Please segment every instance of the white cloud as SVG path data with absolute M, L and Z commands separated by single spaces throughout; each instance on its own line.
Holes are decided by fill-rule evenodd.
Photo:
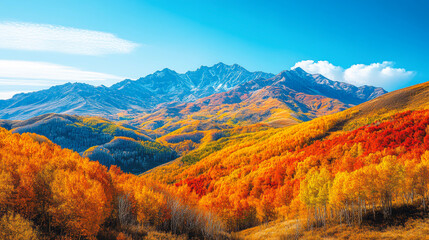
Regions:
M 373 63 L 369 65 L 361 64 L 356 64 L 346 69 L 332 64 L 327 61 L 319 61 L 307 60 L 305 61 L 301 61 L 295 64 L 291 69 L 298 67 L 300 67 L 307 72 L 313 74 L 320 74 L 332 80 L 346 82 L 357 86 L 368 85 L 382 87 L 391 90 L 397 89 L 398 87 L 403 86 L 415 76 L 415 72 L 406 70 L 402 68 L 394 68 L 394 62 L 385 61 L 381 63 Z
M 96 72 L 82 70 L 72 67 L 49 63 L 43 62 L 22 61 L 6 60 L 0 60 L 0 90 L 0 98 L 6 98 L 15 93 L 29 91 L 24 89 L 39 90 L 51 86 L 61 84 L 68 82 L 83 82 L 95 85 L 110 85 L 125 78 L 119 76 Z
M 44 24 L 37 24 L 17 22 L 0 22 L 0 48 L 7 49 L 43 51 L 58 52 L 71 54 L 90 55 L 100 55 L 116 53 L 128 53 L 138 46 L 136 43 L 119 38 L 110 33 L 59 26 Z

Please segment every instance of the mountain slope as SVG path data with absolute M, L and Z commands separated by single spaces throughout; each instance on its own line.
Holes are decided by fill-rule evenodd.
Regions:
M 272 74 L 257 72 L 250 72 L 237 65 L 230 66 L 220 63 L 210 67 L 202 67 L 195 71 L 190 71 L 184 74 L 180 74 L 168 69 L 162 70 L 135 81 L 125 80 L 110 87 L 101 86 L 97 87 L 80 83 L 70 83 L 31 93 L 19 94 L 8 100 L 0 100 L 0 119 L 26 119 L 47 113 L 57 113 L 105 116 L 116 114 L 122 111 L 141 112 L 149 110 L 161 103 L 174 101 L 187 102 L 216 93 L 228 90 L 244 82 L 259 78 L 268 78 L 273 76 Z
M 117 113 L 123 109 L 133 108 L 140 112 L 144 110 L 140 107 L 141 102 L 125 94 L 120 94 L 104 86 L 96 87 L 86 84 L 80 83 L 66 84 L 52 87 L 48 89 L 31 93 L 23 93 L 15 95 L 13 98 L 0 101 L 0 119 L 11 119 L 18 120 L 26 119 L 48 113 L 58 113 L 84 115 L 108 115 Z
M 71 149 L 78 152 L 94 161 L 98 161 L 107 166 L 116 165 L 120 166 L 123 171 L 137 174 L 174 159 L 178 155 L 172 150 L 154 141 L 149 137 L 140 131 L 128 126 L 122 126 L 98 117 L 84 117 L 61 114 L 46 114 L 23 121 L 0 120 L 0 126 L 12 131 L 14 133 L 35 133 L 47 137 L 48 139 L 64 148 Z
M 387 201 L 383 196 L 387 176 L 397 176 L 402 178 L 392 183 L 390 191 L 401 193 L 388 200 L 398 204 L 403 204 L 402 194 L 409 194 L 416 191 L 411 183 L 420 175 L 413 175 L 413 169 L 417 166 L 429 169 L 429 153 L 423 154 L 429 150 L 429 82 L 387 94 L 344 111 L 288 127 L 277 129 L 270 129 L 223 138 L 191 152 L 176 162 L 151 170 L 147 176 L 198 194 L 198 203 L 201 207 L 213 210 L 224 218 L 231 229 L 242 229 L 268 221 L 283 217 L 305 216 L 307 207 L 310 212 L 316 207 L 322 207 L 324 203 L 334 212 L 343 206 L 350 207 L 350 202 L 363 209 L 356 197 L 365 197 L 368 201 L 372 200 L 379 211 L 389 212 L 388 205 L 382 205 L 382 201 Z M 329 202 L 325 198 L 309 195 L 308 199 L 302 197 L 306 186 L 316 179 L 326 179 L 331 182 L 325 186 L 329 187 L 347 177 L 347 184 L 335 187 L 336 191 L 344 191 L 346 195 L 336 195 L 337 199 Z M 358 191 L 369 186 L 378 187 L 364 193 Z M 376 181 L 372 184 L 361 184 L 365 181 Z M 420 198 L 426 196 L 427 192 L 421 192 Z M 390 174 L 385 171 L 399 171 Z M 325 194 L 332 192 L 328 189 Z
M 190 103 L 172 103 L 160 105 L 156 110 L 151 113 L 141 115 L 126 122 L 137 127 L 154 132 L 159 135 L 164 135 L 187 126 L 198 125 L 199 130 L 207 130 L 217 125 L 220 129 L 259 123 L 266 123 L 275 127 L 291 125 L 321 116 L 338 112 L 386 93 L 383 89 L 368 86 L 358 87 L 344 83 L 332 81 L 320 75 L 309 74 L 298 68 L 290 71 L 285 71 L 272 78 L 266 79 L 261 78 L 242 83 L 233 89 L 226 92 L 214 94 L 208 97 L 202 98 Z
M 112 88 L 122 93 L 127 93 L 135 91 L 135 89 L 145 89 L 145 92 L 154 96 L 147 96 L 143 95 L 139 97 L 149 102 L 153 102 L 152 107 L 162 102 L 169 102 L 173 101 L 186 102 L 191 101 L 217 93 L 230 90 L 238 85 L 257 78 L 271 78 L 274 74 L 259 72 L 250 72 L 236 64 L 231 66 L 219 63 L 211 67 L 203 66 L 195 71 L 189 71 L 184 74 L 179 74 L 169 69 L 165 69 L 154 73 L 134 81 L 123 81 L 112 86 Z

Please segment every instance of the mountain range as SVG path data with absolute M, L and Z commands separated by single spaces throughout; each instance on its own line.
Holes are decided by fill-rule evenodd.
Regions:
M 270 78 L 273 74 L 258 72 L 250 72 L 236 64 L 231 66 L 219 63 L 211 67 L 202 66 L 195 71 L 189 71 L 183 74 L 167 69 L 159 71 L 137 80 L 124 80 L 110 87 L 102 86 L 97 87 L 82 83 L 69 83 L 52 87 L 46 90 L 29 93 L 18 94 L 8 100 L 0 100 L 0 119 L 26 119 L 47 113 L 59 113 L 83 115 L 93 115 L 104 116 L 116 114 L 122 111 L 137 112 L 147 111 L 162 103 L 174 101 L 192 101 L 216 93 L 232 89 L 239 84 L 258 78 Z
M 238 85 L 231 90 L 211 95 L 192 102 L 172 102 L 158 105 L 153 111 L 134 116 L 127 123 L 141 129 L 149 131 L 154 131 L 159 135 L 164 135 L 175 131 L 185 126 L 194 125 L 198 126 L 198 130 L 208 130 L 214 126 L 225 128 L 229 126 L 240 126 L 259 123 L 266 123 L 271 126 L 278 127 L 291 125 L 321 116 L 338 112 L 386 93 L 385 89 L 368 86 L 357 87 L 349 84 L 330 80 L 319 74 L 310 74 L 299 68 L 292 70 L 284 71 L 271 78 L 258 78 Z
M 66 114 L 106 116 L 117 114 L 124 111 L 131 113 L 151 112 L 155 108 L 161 104 L 175 102 L 181 103 L 190 102 L 219 93 L 235 90 L 235 94 L 241 90 L 241 99 L 255 91 L 275 83 L 277 87 L 285 87 L 294 91 L 307 94 L 325 96 L 329 98 L 336 99 L 345 104 L 351 104 L 355 105 L 376 97 L 387 92 L 380 88 L 365 86 L 358 88 L 349 84 L 332 81 L 320 75 L 313 75 L 305 73 L 302 69 L 297 69 L 283 72 L 276 76 L 270 73 L 258 72 L 251 72 L 236 64 L 230 65 L 219 63 L 211 67 L 203 66 L 196 70 L 181 74 L 169 69 L 165 69 L 136 80 L 124 80 L 110 87 L 102 86 L 97 87 L 82 83 L 70 83 L 52 87 L 46 90 L 28 93 L 17 94 L 10 99 L 0 101 L 0 119 L 22 120 L 48 113 L 62 113 Z

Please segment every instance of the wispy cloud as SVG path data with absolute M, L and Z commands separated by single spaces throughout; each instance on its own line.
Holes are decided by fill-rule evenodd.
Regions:
M 336 66 L 327 61 L 322 61 L 304 60 L 306 61 L 301 61 L 295 64 L 292 68 L 300 67 L 309 73 L 316 74 L 321 74 L 330 79 L 350 83 L 358 86 L 365 85 L 370 85 L 382 87 L 390 90 L 394 90 L 410 81 L 415 76 L 415 72 L 407 70 L 403 68 L 394 68 L 394 63 L 389 61 L 385 61 L 381 63 L 373 63 L 368 65 L 362 64 L 356 64 L 346 69 L 339 66 Z
M 118 76 L 104 73 L 81 70 L 77 68 L 44 62 L 22 61 L 5 60 L 0 60 L 0 90 L 0 98 L 5 99 L 16 93 L 34 90 L 39 90 L 46 87 L 61 84 L 68 82 L 82 82 L 97 85 L 110 85 L 125 78 Z M 17 91 L 17 89 L 22 90 L 24 91 Z
M 93 82 L 99 82 L 111 80 L 119 80 L 124 78 L 117 76 L 103 73 L 87 71 L 82 70 L 72 67 L 49 63 L 43 62 L 24 61 L 6 60 L 0 60 L 0 79 L 0 83 L 7 81 L 4 79 L 10 79 L 14 81 L 19 81 L 21 79 L 45 81 L 47 80 L 66 81 Z
M 7 49 L 57 52 L 82 55 L 99 55 L 119 53 L 128 53 L 134 50 L 139 44 L 119 38 L 113 34 L 104 32 L 95 31 L 59 26 L 44 24 L 39 24 L 16 22 L 0 22 L 0 48 Z

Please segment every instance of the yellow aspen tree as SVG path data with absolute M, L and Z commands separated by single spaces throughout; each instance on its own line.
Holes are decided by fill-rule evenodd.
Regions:
M 398 192 L 404 178 L 404 166 L 398 164 L 396 160 L 396 156 L 390 156 L 383 157 L 381 163 L 376 167 L 379 176 L 379 180 L 378 184 L 381 195 L 381 199 L 383 210 L 384 217 L 386 218 L 390 216 L 392 212 L 392 204 L 393 198 L 395 193 Z
M 420 195 L 422 199 L 422 205 L 424 209 L 425 212 L 426 210 L 427 199 L 427 195 L 429 180 L 429 151 L 426 151 L 421 157 L 421 161 L 416 167 L 416 181 L 417 185 L 416 187 L 418 195 Z
M 327 216 L 326 208 L 329 198 L 329 194 L 332 183 L 330 174 L 324 167 L 319 171 L 313 169 L 308 173 L 305 179 L 301 182 L 300 191 L 300 195 L 301 201 L 305 203 L 308 208 L 314 208 L 314 213 L 313 213 L 316 224 L 323 223 L 321 224 L 326 224 L 326 214 Z

